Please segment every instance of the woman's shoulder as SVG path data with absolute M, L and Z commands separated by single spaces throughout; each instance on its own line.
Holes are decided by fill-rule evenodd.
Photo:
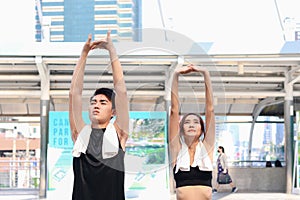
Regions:
M 226 154 L 222 153 L 223 154 L 220 154 L 221 159 L 222 158 L 226 158 L 227 157 Z

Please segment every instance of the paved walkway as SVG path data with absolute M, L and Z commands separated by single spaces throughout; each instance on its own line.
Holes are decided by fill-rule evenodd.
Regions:
M 297 200 L 295 199 L 300 200 L 300 195 L 291 194 L 279 193 L 244 193 L 239 192 L 235 193 L 214 193 L 213 196 L 213 200 Z
M 295 194 L 275 193 L 265 193 L 253 192 L 249 193 L 243 192 L 231 193 L 225 192 L 222 192 L 218 193 L 214 193 L 212 199 L 215 200 L 300 200 L 300 195 Z M 57 200 L 57 196 L 53 198 L 53 195 L 49 195 L 46 199 L 37 197 L 39 196 L 37 191 L 19 190 L 15 191 L 11 191 L 1 190 L 0 188 L 0 200 Z M 172 195 L 169 200 L 176 200 L 176 195 Z M 138 199 L 141 200 L 148 200 L 148 199 L 142 198 L 144 199 Z M 137 200 L 135 199 L 126 199 L 129 200 Z M 152 200 L 151 196 L 149 200 Z M 165 200 L 163 199 L 158 199 L 161 200 Z

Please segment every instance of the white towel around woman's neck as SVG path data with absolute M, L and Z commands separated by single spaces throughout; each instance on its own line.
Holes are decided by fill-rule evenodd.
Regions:
M 200 170 L 205 171 L 212 171 L 213 169 L 212 162 L 210 158 L 204 145 L 201 140 L 200 140 L 197 146 L 196 145 L 196 149 L 194 157 L 194 161 L 191 166 L 194 167 L 198 166 Z M 190 157 L 188 149 L 188 147 L 185 142 L 181 140 L 182 147 L 177 157 L 175 173 L 177 173 L 179 169 L 182 171 L 190 171 Z
M 117 155 L 119 148 L 119 142 L 118 138 L 117 133 L 113 124 L 109 123 L 105 130 L 103 138 L 102 151 L 102 155 L 103 159 L 110 158 L 116 155 Z M 86 125 L 81 131 L 78 136 L 73 148 L 72 153 L 73 157 L 80 157 L 80 154 L 83 153 L 85 154 L 87 149 L 90 137 L 90 135 L 92 131 L 91 125 Z

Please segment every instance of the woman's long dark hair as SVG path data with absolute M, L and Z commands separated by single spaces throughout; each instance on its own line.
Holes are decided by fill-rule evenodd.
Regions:
M 201 132 L 200 137 L 202 133 L 203 135 L 204 133 L 204 139 L 205 137 L 205 131 L 204 122 L 200 115 L 199 115 L 195 113 L 189 113 L 185 115 L 184 115 L 180 122 L 179 127 L 180 125 L 180 136 L 182 136 L 184 131 L 183 128 L 184 122 L 187 117 L 191 115 L 193 115 L 199 118 L 200 123 L 201 127 Z
M 222 150 L 222 153 L 225 153 L 224 147 L 222 146 L 217 147 Z

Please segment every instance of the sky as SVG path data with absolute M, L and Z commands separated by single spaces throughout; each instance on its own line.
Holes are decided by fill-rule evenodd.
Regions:
M 295 18 L 300 18 L 300 0 L 186 0 L 182 1 L 166 0 L 156 0 L 154 1 L 143 1 L 144 7 L 144 17 L 143 21 L 144 27 L 148 27 L 165 28 L 176 32 L 182 34 L 196 42 L 213 42 L 214 44 L 210 50 L 212 52 L 241 53 L 251 52 L 262 53 L 277 53 L 284 43 L 286 38 L 283 32 L 281 24 L 286 17 Z M 159 7 L 159 1 L 161 9 L 161 13 Z
M 277 12 L 276 11 L 275 2 L 277 2 L 281 19 L 288 17 L 293 17 L 300 18 L 300 0 L 203 0 L 186 0 L 182 1 L 166 0 L 142 0 L 143 8 L 143 28 L 151 28 L 168 29 L 182 34 L 196 42 L 218 42 L 227 45 L 233 42 L 238 43 L 242 43 L 255 44 L 255 41 L 273 45 L 271 44 L 283 42 L 284 38 Z M 30 42 L 34 41 L 34 17 L 35 13 L 34 8 L 35 0 L 0 0 L 0 24 L 1 28 L 0 35 L 0 42 Z
M 222 41 L 226 40 L 231 41 L 236 40 L 243 41 L 247 39 L 256 40 L 264 40 L 268 41 L 281 40 L 283 39 L 282 35 L 283 35 L 278 17 L 274 0 L 189 0 L 180 1 L 168 0 L 160 0 L 160 4 L 162 9 L 162 13 L 165 26 L 167 28 L 186 35 L 192 39 L 199 42 L 216 41 Z M 155 1 L 143 1 L 144 7 L 144 26 L 163 28 L 159 9 L 159 0 Z M 300 0 L 277 0 L 277 4 L 280 11 L 281 19 L 288 16 L 291 17 L 296 17 L 300 15 Z M 146 9 L 151 7 L 155 9 Z
M 35 16 L 34 18 L 35 10 L 35 0 L 0 0 L 0 25 L 1 29 L 0 34 L 0 44 L 5 42 L 6 43 L 20 43 L 35 42 L 35 29 L 34 31 L 35 25 Z

